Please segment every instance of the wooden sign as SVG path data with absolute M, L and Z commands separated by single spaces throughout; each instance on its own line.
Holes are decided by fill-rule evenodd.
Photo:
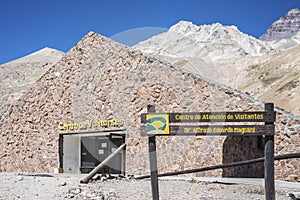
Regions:
M 275 120 L 275 112 L 202 112 L 198 113 L 196 112 L 193 112 L 189 113 L 164 113 L 162 114 L 169 115 L 169 122 L 172 123 L 187 123 L 208 122 L 274 122 Z M 141 116 L 141 122 L 143 123 L 147 123 L 146 120 L 146 115 L 150 115 L 149 114 L 143 113 Z M 155 113 L 158 114 L 160 113 Z
M 151 135 L 163 135 L 198 136 L 202 135 L 203 136 L 207 135 L 208 136 L 214 135 L 218 136 L 225 135 L 273 135 L 275 134 L 275 130 L 274 125 L 255 125 L 251 124 L 237 125 L 238 122 L 265 122 L 269 123 L 275 121 L 275 111 L 266 111 L 264 112 L 204 112 L 196 113 L 198 112 L 184 113 L 145 113 L 141 115 L 141 122 L 147 124 L 141 128 L 142 136 Z M 209 125 L 197 125 L 200 123 L 212 123 Z M 224 122 L 224 124 L 220 124 L 216 125 L 215 122 Z M 172 125 L 173 122 L 177 125 Z M 235 124 L 230 123 L 234 122 Z M 187 125 L 192 124 L 194 125 Z
M 275 200 L 274 162 L 274 140 L 275 128 L 274 123 L 276 118 L 276 114 L 274 111 L 274 104 L 270 103 L 265 103 L 265 112 L 202 112 L 180 113 L 155 113 L 155 107 L 150 105 L 146 107 L 148 112 L 141 115 L 141 122 L 147 125 L 141 127 L 142 136 L 148 136 L 151 180 L 152 194 L 153 200 L 159 200 L 158 180 L 157 169 L 156 146 L 156 136 L 211 136 L 215 135 L 218 136 L 237 135 L 242 136 L 249 135 L 254 136 L 261 135 L 265 135 L 265 195 L 267 200 Z
M 274 125 L 200 125 L 202 126 L 196 125 L 186 125 L 174 126 L 174 125 L 169 127 L 169 133 L 160 133 L 153 131 L 154 132 L 149 132 L 148 133 L 147 128 L 143 127 L 141 128 L 141 132 L 142 136 L 152 135 L 163 136 L 214 136 L 237 135 L 253 136 L 266 135 L 274 135 Z

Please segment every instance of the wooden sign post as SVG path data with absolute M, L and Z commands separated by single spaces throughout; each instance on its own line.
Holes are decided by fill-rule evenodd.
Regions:
M 148 137 L 149 149 L 150 170 L 151 178 L 151 182 L 152 194 L 153 200 L 159 200 L 158 180 L 157 164 L 156 147 L 156 136 L 154 135 L 152 135 Z M 147 110 L 148 113 L 155 113 L 155 107 L 150 105 L 148 105 Z
M 264 175 L 265 185 L 265 194 L 266 200 L 275 200 L 275 189 L 274 170 L 274 134 L 270 134 L 265 136 L 265 160 L 264 167 L 265 171 Z M 265 111 L 268 112 L 274 112 L 274 104 L 268 103 L 266 104 L 265 105 Z M 268 122 L 264 122 L 266 126 L 273 125 L 274 127 L 275 117 L 276 116 L 272 116 L 272 120 Z
M 265 103 L 265 111 L 253 112 L 202 112 L 198 113 L 194 112 L 188 113 L 155 113 L 155 106 L 148 106 L 147 113 L 143 113 L 141 116 L 141 122 L 146 124 L 146 126 L 142 127 L 141 132 L 142 136 L 149 136 L 149 152 L 151 176 L 152 192 L 153 200 L 159 200 L 157 167 L 156 148 L 156 136 L 225 136 L 229 135 L 250 136 L 260 136 L 265 135 L 266 142 L 265 145 L 265 191 L 267 200 L 275 200 L 274 168 L 274 140 L 275 128 L 274 124 L 276 116 L 274 109 L 274 105 L 271 103 Z M 261 125 L 245 123 L 245 122 L 265 122 Z M 215 123 L 212 125 L 197 125 L 204 122 L 207 123 Z M 215 122 L 226 122 L 222 124 L 216 125 Z M 237 125 L 236 122 L 244 123 Z M 172 125 L 172 123 L 176 123 L 176 125 Z M 194 125 L 188 125 L 192 123 Z

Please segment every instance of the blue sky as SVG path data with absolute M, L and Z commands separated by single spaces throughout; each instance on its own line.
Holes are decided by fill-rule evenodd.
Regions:
M 113 0 L 0 0 L 0 64 L 7 62 L 31 53 L 45 47 L 54 48 L 66 52 L 71 48 L 86 34 L 90 31 L 94 31 L 107 37 L 110 37 L 126 30 L 148 27 L 158 27 L 160 31 L 170 27 L 181 20 L 186 20 L 198 25 L 219 22 L 225 25 L 235 25 L 243 32 L 258 37 L 263 34 L 270 25 L 289 10 L 293 8 L 300 8 L 300 0 L 210 0 L 208 1 L 202 0 Z

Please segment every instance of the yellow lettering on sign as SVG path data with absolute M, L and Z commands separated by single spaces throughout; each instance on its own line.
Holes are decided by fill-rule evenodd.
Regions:
M 225 127 L 227 128 L 223 127 L 218 128 L 220 127 L 216 128 L 213 128 L 213 132 L 218 133 L 232 133 L 233 131 L 234 130 L 230 127 Z
M 85 122 L 75 123 L 64 124 L 63 122 L 58 122 L 58 129 L 61 131 L 66 131 L 79 130 L 83 130 L 88 128 L 92 129 L 91 128 L 101 127 L 103 128 L 116 127 L 120 127 L 124 126 L 124 120 L 120 119 L 112 119 L 108 120 L 90 120 Z
M 64 129 L 65 131 L 64 124 L 61 122 L 59 122 L 58 125 L 59 130 L 63 131 Z
M 196 134 L 199 133 L 204 133 L 208 134 L 213 132 L 213 129 L 209 127 L 201 128 L 203 127 L 198 127 L 194 128 L 192 132 Z
M 234 127 L 234 132 L 241 132 L 239 133 L 244 134 L 246 132 L 251 133 L 255 133 L 255 127 L 248 127 L 242 128 Z
M 226 119 L 226 115 L 224 114 L 203 114 L 202 116 L 202 120 L 213 120 L 211 121 L 216 120 L 224 120 Z
M 263 119 L 263 114 L 259 114 L 253 113 L 255 114 L 237 114 L 233 115 L 235 116 L 235 119 L 244 120 L 244 119 L 247 120 L 259 120 Z
M 194 115 L 185 114 L 181 115 L 183 114 L 176 114 L 175 117 L 176 120 L 194 120 Z
M 184 133 L 189 133 L 190 132 L 190 128 L 186 128 L 185 126 L 184 131 Z

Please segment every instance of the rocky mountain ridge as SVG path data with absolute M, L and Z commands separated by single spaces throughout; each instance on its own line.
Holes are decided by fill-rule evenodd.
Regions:
M 7 67 L 10 65 L 12 65 L 22 63 L 33 63 L 37 62 L 50 63 L 56 63 L 60 57 L 61 58 L 64 54 L 65 53 L 52 48 L 46 47 L 45 47 L 41 49 L 25 56 L 12 61 L 6 63 L 1 65 L 3 67 Z
M 198 26 L 186 21 L 181 21 L 174 25 L 166 32 L 155 36 L 134 46 L 134 48 L 138 49 L 146 53 L 172 57 L 177 57 L 178 55 L 186 57 L 201 57 L 201 59 L 208 61 L 213 61 L 226 58 L 236 58 L 244 56 L 258 56 L 268 54 L 274 52 L 274 50 L 268 43 L 258 40 L 253 37 L 243 33 L 235 26 L 224 26 L 219 23 Z
M 259 40 L 267 41 L 271 41 L 284 39 L 288 39 L 292 37 L 298 33 L 300 29 L 300 10 L 297 8 L 291 10 L 285 15 L 278 20 L 274 22 L 266 32 L 266 33 L 261 36 Z

